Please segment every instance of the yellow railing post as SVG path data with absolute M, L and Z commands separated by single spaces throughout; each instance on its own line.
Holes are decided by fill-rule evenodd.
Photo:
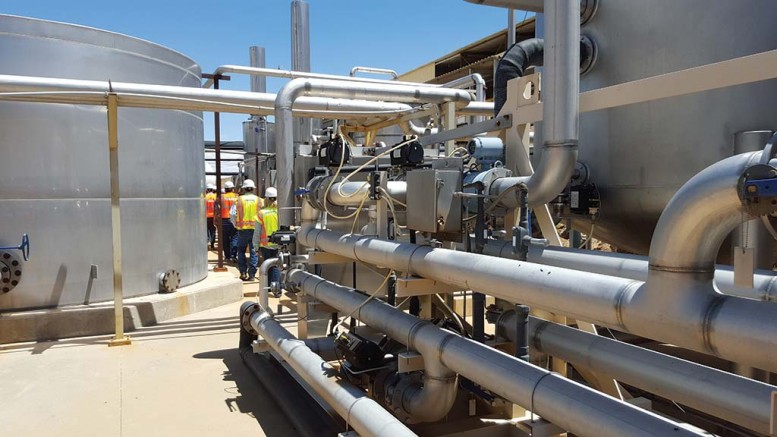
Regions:
M 122 263 L 122 253 L 120 209 L 118 139 L 118 95 L 114 93 L 109 93 L 107 103 L 108 132 L 110 185 L 111 199 L 111 220 L 113 264 L 114 309 L 115 329 L 115 337 L 109 341 L 109 346 L 131 345 L 131 339 L 124 335 Z

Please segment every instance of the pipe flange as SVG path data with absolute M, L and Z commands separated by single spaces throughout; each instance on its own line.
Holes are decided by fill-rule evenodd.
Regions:
M 170 293 L 175 291 L 179 288 L 181 280 L 180 279 L 180 274 L 176 269 L 171 269 L 161 274 L 160 273 L 159 281 L 160 291 Z
M 333 176 L 318 176 L 311 179 L 306 186 L 307 192 L 306 197 L 311 206 L 320 211 L 326 211 L 327 209 L 337 215 L 345 215 L 347 212 L 347 208 L 329 203 L 328 202 L 328 190 L 332 182 Z
M 594 16 L 598 10 L 600 1 L 596 0 L 581 0 L 581 26 L 585 24 L 591 20 Z
M 589 35 L 582 35 L 581 38 L 580 69 L 580 74 L 584 75 L 590 71 L 594 66 L 598 57 L 598 47 L 594 40 Z
M 259 336 L 258 332 L 251 326 L 250 320 L 253 314 L 257 312 L 261 309 L 257 302 L 245 302 L 241 307 L 241 312 L 240 316 L 241 320 L 241 325 L 244 330 L 250 334 L 254 336 Z
M 417 372 L 410 374 L 398 375 L 393 385 L 386 390 L 388 405 L 394 415 L 404 422 L 410 422 L 412 418 L 409 412 L 404 409 L 403 400 L 408 390 L 412 390 L 421 385 L 420 376 Z
M 15 253 L 8 251 L 0 251 L 0 294 L 4 294 L 13 290 L 21 281 L 23 269 L 21 261 Z
M 306 186 L 307 192 L 306 197 L 309 203 L 316 209 L 320 211 L 324 211 L 324 205 L 322 201 L 326 201 L 326 191 L 332 179 L 332 176 L 316 176 L 309 181 Z

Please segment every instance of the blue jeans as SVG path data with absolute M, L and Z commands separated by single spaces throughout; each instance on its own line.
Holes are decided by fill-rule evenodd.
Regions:
M 220 237 L 219 245 L 220 245 L 224 255 L 224 259 L 231 259 L 235 254 L 234 245 L 234 241 L 236 233 L 236 229 L 232 223 L 230 219 L 222 219 L 222 225 L 224 232 L 223 238 Z
M 281 275 L 280 269 L 276 266 L 270 266 L 268 273 L 268 283 L 276 282 L 280 282 Z M 278 248 L 260 247 L 261 252 L 263 260 L 274 258 L 278 256 Z
M 249 277 L 254 277 L 256 274 L 258 266 L 258 258 L 253 243 L 253 238 L 254 230 L 252 229 L 237 230 L 237 249 L 238 267 L 241 275 L 247 273 Z M 248 266 L 246 264 L 246 254 L 245 256 L 246 246 L 249 250 L 250 258 Z

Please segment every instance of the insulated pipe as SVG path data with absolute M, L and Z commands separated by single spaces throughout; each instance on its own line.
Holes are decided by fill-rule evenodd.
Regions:
M 279 224 L 283 227 L 288 227 L 294 224 L 293 209 L 294 205 L 293 188 L 293 171 L 295 151 L 293 145 L 293 118 L 292 108 L 298 98 L 305 96 L 324 96 L 334 98 L 356 98 L 370 100 L 386 100 L 417 103 L 443 103 L 452 102 L 456 104 L 457 108 L 466 106 L 472 99 L 467 91 L 432 87 L 348 82 L 317 79 L 294 79 L 285 85 L 277 95 L 275 103 L 277 179 L 279 214 Z
M 289 275 L 290 281 L 306 293 L 344 313 L 354 312 L 357 319 L 418 351 L 423 355 L 427 374 L 432 368 L 449 369 L 461 374 L 498 395 L 526 408 L 530 408 L 545 419 L 580 436 L 641 436 L 700 435 L 656 415 L 597 392 L 589 388 L 477 342 L 467 339 L 412 316 L 380 301 L 372 300 L 365 303 L 365 297 L 347 288 L 300 270 L 294 270 Z M 430 378 L 425 374 L 424 391 Z
M 305 293 L 318 299 L 343 313 L 354 314 L 354 317 L 385 333 L 397 341 L 407 343 L 407 347 L 412 347 L 424 356 L 424 374 L 422 386 L 413 386 L 402 395 L 402 407 L 412 420 L 420 422 L 430 422 L 443 419 L 448 413 L 456 398 L 458 384 L 456 374 L 441 364 L 437 356 L 439 348 L 445 342 L 430 328 L 431 324 L 400 312 L 394 308 L 381 302 L 371 301 L 364 304 L 364 296 L 301 270 L 294 270 L 288 275 L 288 279 Z
M 482 255 L 383 240 L 305 227 L 298 231 L 298 242 L 303 245 L 375 265 L 484 293 L 512 302 L 565 315 L 569 317 L 710 354 L 765 370 L 777 371 L 777 306 L 752 300 L 719 295 L 709 286 L 684 280 L 680 282 L 658 282 L 653 285 L 675 293 L 662 299 L 647 299 L 651 291 L 644 282 Z
M 528 250 L 528 261 L 533 263 L 631 279 L 639 281 L 646 281 L 648 276 L 648 260 L 647 256 L 596 251 L 563 247 L 542 247 L 530 246 Z M 721 265 L 716 265 L 714 280 L 717 288 L 723 294 L 770 302 L 777 302 L 777 276 L 774 272 L 766 270 L 756 270 L 754 277 L 754 288 L 737 287 L 734 283 L 734 274 L 731 266 Z M 519 259 L 518 254 L 513 252 L 512 241 L 491 240 L 485 245 L 484 254 L 492 256 L 514 259 Z
M 337 377 L 338 371 L 309 349 L 304 342 L 294 337 L 266 312 L 256 311 L 250 318 L 250 324 L 283 359 L 345 420 L 347 425 L 351 427 L 361 435 L 393 437 L 398 436 L 417 436 L 413 432 L 357 387 Z
M 777 387 L 740 376 L 611 339 L 591 334 L 580 330 L 531 317 L 529 323 L 530 344 L 538 350 L 587 369 L 591 369 L 671 400 L 763 434 L 769 434 L 771 412 L 771 394 Z M 513 310 L 502 314 L 497 322 L 497 333 L 514 342 L 516 331 L 516 315 Z
M 397 79 L 399 76 L 395 70 L 389 69 L 369 67 L 359 66 L 355 66 L 350 70 L 349 77 L 355 77 L 358 72 L 363 72 L 375 74 L 382 74 L 391 75 L 393 79 Z
M 359 206 L 365 197 L 369 196 L 370 186 L 369 182 L 347 182 L 343 183 L 334 183 L 328 193 L 327 199 L 330 204 L 338 206 Z M 405 181 L 388 181 L 387 186 L 387 191 L 391 198 L 405 204 L 407 202 L 406 198 L 407 184 Z M 368 199 L 364 201 L 364 205 L 371 205 L 376 201 Z M 323 204 L 322 199 L 319 199 L 319 203 Z
M 119 106 L 177 110 L 226 112 L 261 115 L 274 115 L 275 94 L 222 90 L 208 90 L 198 88 L 101 81 L 94 81 L 7 75 L 0 75 L 0 98 L 4 100 L 72 104 L 107 105 L 106 93 L 113 92 L 119 96 Z M 301 116 L 327 118 L 371 118 L 398 115 L 412 111 L 412 107 L 406 104 L 386 102 L 374 102 L 361 100 L 331 99 L 315 97 L 302 97 L 295 102 L 294 116 Z
M 507 83 L 513 79 L 524 76 L 526 69 L 532 66 L 541 66 L 543 62 L 544 50 L 544 41 L 539 38 L 532 38 L 520 42 L 514 45 L 509 46 L 507 50 L 500 60 L 497 67 L 494 80 L 494 116 L 498 115 L 507 100 Z

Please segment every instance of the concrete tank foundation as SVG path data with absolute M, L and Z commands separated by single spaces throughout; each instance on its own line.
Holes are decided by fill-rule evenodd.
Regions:
M 114 308 L 111 302 L 38 310 L 8 312 L 0 313 L 0 344 L 33 341 L 55 340 L 74 337 L 112 334 L 114 330 Z M 243 296 L 243 283 L 231 273 L 211 273 L 204 280 L 179 289 L 176 292 L 124 299 L 124 319 L 125 331 L 130 332 L 136 329 L 153 325 L 174 318 L 206 310 L 241 300 Z

